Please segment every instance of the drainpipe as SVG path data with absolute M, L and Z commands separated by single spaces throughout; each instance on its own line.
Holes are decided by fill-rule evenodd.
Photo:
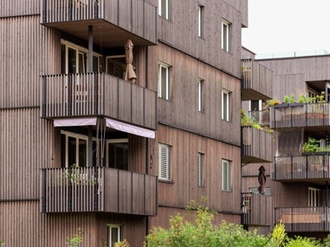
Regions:
M 87 72 L 89 73 L 93 72 L 93 26 L 89 25 L 91 26 L 88 26 L 88 68 Z

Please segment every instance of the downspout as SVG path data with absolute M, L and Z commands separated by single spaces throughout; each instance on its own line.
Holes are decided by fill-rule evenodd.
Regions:
M 150 163 L 149 156 L 150 158 L 149 145 L 149 140 L 150 139 L 146 138 L 146 159 L 145 174 L 149 174 L 149 167 Z M 145 87 L 148 88 L 148 46 L 146 46 L 145 51 L 145 59 L 146 57 L 145 66 Z M 149 216 L 146 216 L 146 231 L 145 235 L 147 236 L 149 232 Z

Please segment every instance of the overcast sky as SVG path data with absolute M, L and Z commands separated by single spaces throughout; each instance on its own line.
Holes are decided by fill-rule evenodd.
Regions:
M 242 41 L 242 45 L 252 51 L 258 54 L 300 51 L 325 50 L 330 52 L 330 0 L 249 0 L 249 23 L 248 28 L 243 28 Z

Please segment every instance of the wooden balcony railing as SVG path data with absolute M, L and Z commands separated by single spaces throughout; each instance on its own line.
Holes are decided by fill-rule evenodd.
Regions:
M 267 99 L 271 98 L 272 94 L 272 71 L 255 61 L 251 59 L 243 59 L 241 63 L 242 67 L 242 79 L 241 83 L 242 95 L 242 100 L 252 100 Z
M 322 126 L 326 126 L 330 124 L 329 119 L 329 103 L 295 103 L 291 104 L 284 104 L 276 105 L 270 108 L 270 128 L 288 128 L 295 127 Z
M 272 179 L 275 180 L 290 180 L 300 179 L 298 180 L 307 179 L 322 179 L 320 178 L 329 179 L 330 177 L 329 169 L 330 167 L 330 153 L 325 154 L 315 154 L 296 156 L 285 156 L 275 157 L 273 168 Z
M 152 129 L 156 129 L 157 117 L 157 93 L 148 89 L 125 81 L 119 78 L 103 73 L 89 73 L 87 74 L 71 74 L 49 75 L 42 77 L 42 110 L 41 115 L 43 118 L 76 117 L 102 115 Z
M 265 225 L 269 226 L 273 225 L 273 206 L 272 197 L 258 194 L 248 193 L 242 193 L 242 220 L 241 224 L 246 225 Z
M 276 222 L 280 222 L 280 219 L 285 226 L 285 230 L 288 232 L 316 232 L 330 231 L 330 207 L 288 207 L 286 208 L 275 208 L 275 218 Z
M 87 25 L 93 25 L 101 26 L 100 22 L 98 24 L 94 21 L 102 21 L 103 26 L 101 28 L 113 28 L 116 26 L 123 30 L 125 30 L 153 43 L 153 44 L 157 43 L 157 7 L 143 0 L 71 0 L 43 0 L 41 19 L 42 24 L 49 25 L 75 34 L 75 30 L 73 29 L 66 30 L 64 26 L 60 23 L 69 22 L 80 22 L 78 27 L 76 24 L 76 30 L 82 27 L 87 31 Z
M 273 162 L 272 134 L 265 131 L 261 130 L 248 126 L 244 126 L 242 129 L 242 147 L 241 152 L 242 156 L 241 159 L 242 163 L 253 162 L 251 163 L 269 162 Z
M 156 215 L 157 211 L 157 177 L 144 174 L 133 173 L 128 171 L 101 167 L 103 168 L 53 168 L 41 170 L 41 211 L 47 213 L 87 212 L 108 212 L 139 215 Z

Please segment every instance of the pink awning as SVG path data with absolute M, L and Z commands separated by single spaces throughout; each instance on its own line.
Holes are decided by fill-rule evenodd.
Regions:
M 97 119 L 98 118 L 72 118 L 70 119 L 54 119 L 54 127 L 68 127 L 79 126 L 83 126 L 96 125 Z
M 105 118 L 106 120 L 106 126 L 120 131 L 136 135 L 148 138 L 155 139 L 155 131 L 147 129 L 129 124 L 115 120 L 107 118 Z

